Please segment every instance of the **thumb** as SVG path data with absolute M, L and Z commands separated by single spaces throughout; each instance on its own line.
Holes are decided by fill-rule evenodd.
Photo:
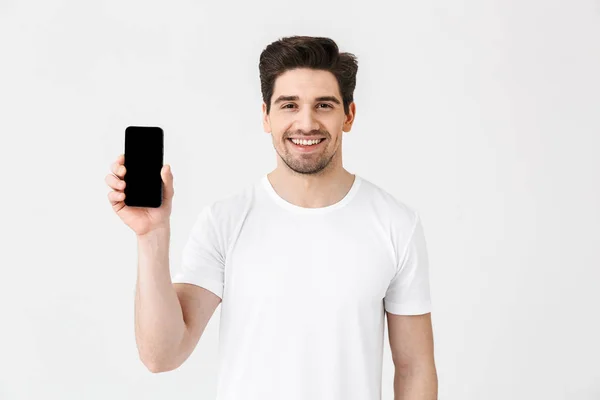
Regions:
M 163 184 L 163 198 L 170 201 L 174 194 L 173 177 L 170 165 L 166 164 L 161 168 L 161 176 Z

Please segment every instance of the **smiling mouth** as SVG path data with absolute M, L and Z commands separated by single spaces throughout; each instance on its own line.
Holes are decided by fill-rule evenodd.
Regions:
M 300 148 L 308 148 L 315 147 L 319 145 L 327 139 L 323 138 L 317 141 L 311 140 L 307 140 L 305 143 L 307 144 L 303 144 L 302 142 L 293 143 L 295 142 L 291 138 L 286 139 L 291 142 L 294 146 L 296 146 Z

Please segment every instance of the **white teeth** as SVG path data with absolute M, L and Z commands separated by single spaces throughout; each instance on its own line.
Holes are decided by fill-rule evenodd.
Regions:
M 312 140 L 303 140 L 291 139 L 292 142 L 296 144 L 305 145 L 313 145 L 318 143 L 322 141 L 324 139 Z

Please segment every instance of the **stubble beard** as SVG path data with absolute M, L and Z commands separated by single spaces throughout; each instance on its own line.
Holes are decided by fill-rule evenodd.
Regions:
M 325 143 L 326 147 L 322 152 L 315 154 L 307 154 L 295 153 L 286 147 L 289 143 L 289 139 L 282 139 L 284 140 L 282 152 L 278 152 L 279 156 L 286 165 L 294 172 L 305 175 L 317 174 L 323 171 L 331 162 L 335 154 L 328 154 L 327 150 L 330 143 Z

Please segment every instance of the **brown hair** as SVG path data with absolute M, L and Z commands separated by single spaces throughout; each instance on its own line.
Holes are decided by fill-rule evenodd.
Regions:
M 266 105 L 267 115 L 270 111 L 270 105 L 276 78 L 288 70 L 299 68 L 308 68 L 329 71 L 336 77 L 342 98 L 345 114 L 349 113 L 349 106 L 353 99 L 353 94 L 356 83 L 356 76 L 358 68 L 357 59 L 355 55 L 346 52 L 340 53 L 337 44 L 331 39 L 324 37 L 293 36 L 282 38 L 268 45 L 260 54 L 259 67 L 262 97 Z

